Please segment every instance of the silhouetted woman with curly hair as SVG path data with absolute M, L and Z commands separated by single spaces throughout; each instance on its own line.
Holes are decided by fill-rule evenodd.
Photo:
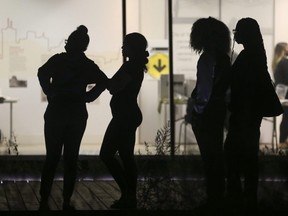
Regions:
M 224 158 L 223 144 L 224 140 L 224 125 L 227 107 L 226 106 L 226 97 L 229 84 L 231 67 L 229 55 L 231 42 L 229 29 L 224 23 L 214 18 L 211 17 L 207 18 L 200 18 L 193 24 L 190 36 L 190 45 L 200 56 L 197 65 L 197 82 L 191 96 L 194 101 L 192 112 L 192 126 L 200 151 L 204 165 L 206 181 L 207 202 L 208 208 L 212 211 L 221 209 L 225 191 Z

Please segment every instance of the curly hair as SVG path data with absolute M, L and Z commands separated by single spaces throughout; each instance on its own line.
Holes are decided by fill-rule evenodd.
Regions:
M 219 53 L 228 53 L 230 52 L 231 40 L 229 28 L 221 21 L 216 19 L 212 17 L 207 17 L 209 18 L 201 18 L 195 21 L 191 29 L 190 38 L 190 45 L 192 49 L 196 51 L 196 53 L 202 53 L 203 51 L 212 52 L 216 54 Z

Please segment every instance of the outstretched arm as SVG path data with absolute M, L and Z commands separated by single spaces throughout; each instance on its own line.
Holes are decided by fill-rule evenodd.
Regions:
M 85 101 L 89 103 L 97 99 L 106 88 L 106 83 L 98 83 L 100 84 L 96 84 L 92 89 L 87 92 L 86 93 L 85 97 Z
M 95 73 L 94 74 L 94 78 L 91 80 L 95 80 L 91 83 L 96 83 L 96 84 L 92 89 L 85 93 L 85 101 L 89 103 L 97 99 L 101 94 L 107 87 L 108 79 L 106 75 L 100 70 L 98 66 L 95 67 L 95 68 L 97 72 Z

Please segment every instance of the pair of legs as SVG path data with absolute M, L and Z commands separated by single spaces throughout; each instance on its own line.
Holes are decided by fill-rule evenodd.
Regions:
M 137 171 L 137 166 L 134 158 L 135 136 L 136 131 L 138 124 L 130 123 L 128 118 L 126 121 L 119 120 L 121 119 L 112 118 L 106 130 L 100 152 L 100 157 L 107 167 L 112 176 L 115 180 L 119 187 L 121 192 L 121 196 L 120 200 L 127 200 L 127 206 L 132 205 L 130 206 L 136 207 L 136 193 L 138 172 Z M 116 159 L 116 153 L 118 152 L 120 160 Z
M 45 135 L 46 157 L 41 177 L 41 188 L 40 186 L 41 203 L 47 204 L 48 198 L 50 195 L 56 169 L 61 157 L 63 149 L 64 169 L 64 173 L 63 194 L 64 204 L 69 204 L 73 192 L 76 176 L 76 171 L 80 145 L 86 126 L 87 118 L 86 109 L 82 113 L 76 110 L 74 113 L 70 111 L 62 109 L 60 111 L 50 107 L 48 107 L 44 117 L 45 121 L 44 131 Z
M 211 116 L 209 113 L 197 114 L 193 114 L 194 116 L 192 124 L 193 131 L 195 135 L 200 151 L 201 157 L 203 161 L 206 180 L 206 186 L 207 202 L 213 206 L 217 207 L 221 206 L 224 197 L 225 187 L 224 157 L 223 143 L 224 137 L 224 128 L 225 110 L 220 109 L 218 113 Z
M 259 148 L 260 128 L 262 117 L 255 115 L 244 116 L 243 114 L 236 115 L 232 113 L 230 120 L 230 125 L 228 133 L 226 138 L 225 145 L 225 153 L 227 168 L 227 191 L 229 199 L 230 200 L 241 205 L 241 201 L 245 205 L 247 205 L 243 207 L 257 209 L 258 177 L 258 158 Z M 241 178 L 244 177 L 244 185 L 242 186 Z

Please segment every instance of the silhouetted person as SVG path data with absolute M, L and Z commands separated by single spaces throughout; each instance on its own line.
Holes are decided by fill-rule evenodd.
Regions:
M 246 213 L 252 213 L 257 211 L 258 168 L 258 162 L 260 127 L 263 116 L 275 116 L 281 114 L 282 110 L 278 98 L 275 98 L 275 93 L 267 67 L 266 53 L 264 48 L 262 36 L 257 21 L 251 18 L 243 18 L 237 22 L 234 32 L 234 39 L 238 44 L 242 44 L 244 48 L 237 57 L 232 67 L 231 92 L 231 103 L 229 107 L 231 112 L 229 128 L 225 143 L 226 160 L 227 168 L 227 185 L 228 199 L 231 203 L 233 210 L 242 211 L 249 211 Z M 242 188 L 241 177 L 244 177 L 244 187 Z
M 110 208 L 136 208 L 137 206 L 136 192 L 137 182 L 137 168 L 134 157 L 135 135 L 137 127 L 142 123 L 142 114 L 137 102 L 137 97 L 140 90 L 146 69 L 147 58 L 149 54 L 146 50 L 147 46 L 147 41 L 144 36 L 138 33 L 131 33 L 126 35 L 123 42 L 122 51 L 123 56 L 128 59 L 108 82 L 108 89 L 112 95 L 110 103 L 112 118 L 107 128 L 100 151 L 100 156 L 115 180 L 119 187 L 121 192 L 121 197 L 112 204 Z M 121 162 L 116 157 L 116 153 L 118 152 Z
M 280 84 L 286 85 L 288 88 L 288 43 L 284 42 L 281 42 L 276 44 L 274 51 L 272 63 L 272 67 L 273 73 L 275 80 L 275 85 Z M 280 149 L 288 147 L 288 139 L 287 141 L 288 135 L 288 106 L 284 105 L 286 106 L 283 106 L 284 111 L 280 125 L 280 132 L 279 139 L 280 145 L 279 147 Z M 288 99 L 288 92 L 284 97 L 283 99 Z
M 48 198 L 50 194 L 56 168 L 63 152 L 64 161 L 63 206 L 63 210 L 71 210 L 74 208 L 70 204 L 70 199 L 73 192 L 76 175 L 76 168 L 80 145 L 86 126 L 88 115 L 86 108 L 86 102 L 90 102 L 96 99 L 106 88 L 107 77 L 92 60 L 88 59 L 84 53 L 89 43 L 88 29 L 82 25 L 74 31 L 69 36 L 65 46 L 66 52 L 54 55 L 42 66 L 38 69 L 38 77 L 41 86 L 48 99 L 48 104 L 44 116 L 45 123 L 44 128 L 46 152 L 46 158 L 42 173 L 40 193 L 41 197 L 40 206 L 40 210 L 49 210 L 48 203 Z M 85 91 L 88 84 L 97 84 L 88 92 Z
M 211 17 L 207 18 L 200 18 L 193 24 L 190 36 L 190 44 L 193 49 L 201 55 L 197 63 L 197 80 L 195 88 L 192 92 L 191 97 L 194 101 L 192 111 L 192 126 L 200 151 L 204 165 L 206 181 L 207 202 L 209 210 L 220 210 L 224 196 L 225 188 L 224 165 L 224 153 L 223 149 L 224 139 L 224 125 L 227 107 L 226 100 L 226 93 L 228 89 L 230 78 L 230 72 L 231 66 L 229 57 L 231 41 L 229 28 L 224 23 L 214 18 Z

